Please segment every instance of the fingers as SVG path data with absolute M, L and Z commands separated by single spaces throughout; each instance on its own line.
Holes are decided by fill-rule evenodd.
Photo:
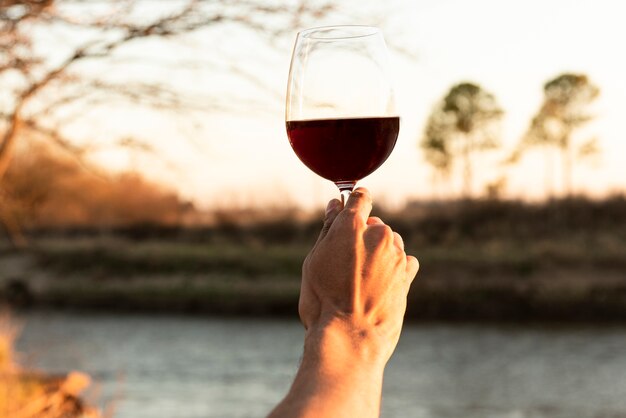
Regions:
M 404 251 L 404 243 L 402 238 L 399 233 L 395 232 L 394 233 L 394 244 L 402 251 Z
M 400 249 L 402 251 L 404 251 L 404 242 L 400 234 L 396 232 L 393 232 L 394 243 L 396 247 Z M 381 225 L 385 225 L 383 221 L 378 217 L 374 216 L 368 218 L 366 223 L 369 227 Z
M 369 221 L 368 217 L 372 209 L 372 203 L 371 196 L 368 190 L 364 188 L 358 188 L 352 192 L 344 209 L 347 213 L 351 213 L 356 216 L 362 219 L 365 224 Z M 337 216 L 342 210 L 342 205 L 340 201 L 336 199 L 332 199 L 327 205 L 325 218 L 323 227 L 317 242 L 319 242 L 326 236 Z M 373 217 L 371 221 L 375 224 L 383 224 L 382 220 Z
M 320 242 L 327 234 L 334 221 L 339 213 L 341 212 L 342 206 L 341 202 L 337 199 L 333 199 L 329 201 L 329 202 L 326 208 L 325 215 L 324 224 L 321 232 L 318 238 L 317 242 Z
M 370 193 L 366 188 L 359 187 L 352 192 L 345 206 L 345 211 L 350 212 L 359 217 L 366 223 L 371 212 L 372 208 L 372 201 Z
M 419 269 L 419 263 L 417 259 L 413 256 L 406 256 L 407 260 L 406 271 L 409 282 L 412 282 L 416 276 L 417 273 Z

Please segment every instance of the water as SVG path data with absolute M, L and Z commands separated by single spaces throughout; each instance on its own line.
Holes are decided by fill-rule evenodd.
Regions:
M 298 322 L 286 320 L 260 320 L 52 313 L 39 312 L 23 315 L 24 327 L 18 348 L 33 366 L 53 372 L 81 370 L 95 377 L 98 401 L 113 406 L 116 418 L 208 418 L 264 417 L 287 391 L 299 360 L 303 334 Z M 626 417 L 626 327 L 511 327 L 491 325 L 413 325 L 405 328 L 399 346 L 386 371 L 382 417 L 451 418 L 593 418 Z

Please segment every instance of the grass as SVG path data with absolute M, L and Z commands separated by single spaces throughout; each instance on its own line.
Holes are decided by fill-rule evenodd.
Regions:
M 66 307 L 113 309 L 127 311 L 164 311 L 241 314 L 293 314 L 296 310 L 299 291 L 299 281 L 264 277 L 253 280 L 223 276 L 203 276 L 192 278 L 162 278 L 146 277 L 134 279 L 130 282 L 124 279 L 109 279 L 104 283 L 94 286 L 92 282 L 79 279 L 67 279 L 51 287 L 40 299 L 42 304 Z
M 90 383 L 89 377 L 81 373 L 73 372 L 66 376 L 50 376 L 35 372 L 21 369 L 17 364 L 15 359 L 14 344 L 18 334 L 18 328 L 8 314 L 3 314 L 0 318 L 0 418 L 97 418 L 101 416 L 96 410 L 85 405 L 79 397 L 80 392 Z
M 208 272 L 215 274 L 225 274 L 253 278 L 264 275 L 281 276 L 299 275 L 302 262 L 309 248 L 302 246 L 274 245 L 266 246 L 231 244 L 193 244 L 181 242 L 133 242 L 120 240 L 106 241 L 86 241 L 57 240 L 53 242 L 43 242 L 34 246 L 33 251 L 38 263 L 42 268 L 51 269 L 62 274 L 90 274 L 135 276 L 139 275 L 198 274 Z
M 245 278 L 251 280 L 267 277 L 274 279 L 299 277 L 303 260 L 310 248 L 302 243 L 261 245 L 246 243 L 194 243 L 174 241 L 132 241 L 119 239 L 64 239 L 46 240 L 36 243 L 31 251 L 40 267 L 62 276 L 79 275 L 110 277 L 121 277 L 177 275 L 207 275 Z M 408 244 L 407 252 L 418 256 L 423 266 L 441 266 L 460 267 L 477 270 L 493 268 L 522 273 L 548 267 L 576 268 L 583 267 L 626 269 L 626 243 L 619 241 L 612 235 L 599 233 L 593 237 L 565 237 L 561 239 L 539 239 L 530 241 L 501 238 L 492 238 L 478 241 L 432 244 Z
M 499 201 L 439 202 L 411 206 L 398 213 L 377 213 L 404 236 L 407 252 L 418 256 L 422 268 L 410 296 L 409 315 L 416 318 L 540 318 L 545 317 L 593 319 L 626 319 L 626 199 L 618 196 L 601 201 L 578 198 L 535 204 Z M 290 218 L 238 223 L 236 218 L 211 227 L 192 228 L 141 226 L 102 231 L 88 230 L 41 231 L 31 234 L 31 247 L 24 252 L 0 254 L 0 294 L 18 301 L 61 306 L 105 309 L 180 311 L 237 314 L 270 314 L 295 315 L 302 262 L 313 243 L 321 226 L 320 219 L 297 221 Z M 10 269 L 10 257 L 23 259 Z
M 214 243 L 167 240 L 138 241 L 109 236 L 96 238 L 56 238 L 39 240 L 27 255 L 33 259 L 35 275 L 44 275 L 48 278 L 35 296 L 38 304 L 67 307 L 132 311 L 163 311 L 247 315 L 296 315 L 301 266 L 309 248 L 303 244 Z M 623 295 L 626 288 L 626 246 L 612 236 L 598 234 L 593 240 L 578 239 L 538 240 L 531 245 L 510 239 L 493 238 L 479 242 L 461 242 L 417 247 L 408 251 L 420 256 L 421 270 L 410 297 L 408 317 L 427 319 L 554 318 L 605 319 L 626 317 L 626 302 Z
M 13 371 L 15 367 L 15 362 L 14 343 L 19 332 L 19 328 L 11 319 L 7 312 L 0 314 L 0 374 L 8 373 Z

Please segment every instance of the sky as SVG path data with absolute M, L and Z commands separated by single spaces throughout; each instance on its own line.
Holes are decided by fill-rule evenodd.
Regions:
M 314 26 L 333 24 L 378 24 L 390 48 L 391 67 L 402 124 L 396 148 L 384 165 L 359 183 L 372 191 L 375 201 L 399 208 L 408 201 L 459 195 L 461 178 L 454 174 L 449 184 L 436 182 L 417 145 L 430 110 L 454 84 L 464 81 L 476 82 L 494 95 L 506 113 L 502 121 L 502 149 L 475 159 L 475 194 L 483 194 L 484 185 L 506 177 L 505 196 L 537 199 L 546 196 L 546 178 L 557 192 L 561 190 L 560 163 L 539 150 L 530 152 L 513 168 L 499 164 L 513 149 L 541 104 L 544 83 L 564 72 L 585 73 L 602 91 L 592 110 L 595 117 L 576 138 L 580 140 L 595 136 L 600 140 L 602 154 L 592 161 L 577 164 L 574 171 L 575 190 L 597 196 L 626 189 L 626 127 L 624 123 L 626 96 L 626 59 L 624 52 L 626 4 L 613 0 L 580 1 L 566 0 L 507 2 L 492 0 L 392 0 L 379 3 L 373 11 L 363 11 L 358 1 L 340 2 L 342 13 L 314 22 Z M 284 98 L 295 31 L 271 42 L 239 26 L 223 25 L 204 30 L 176 41 L 153 41 L 127 47 L 119 52 L 119 57 L 137 57 L 137 63 L 106 73 L 110 77 L 165 79 L 183 93 L 215 107 L 203 112 L 167 115 L 144 109 L 119 105 L 85 110 L 83 117 L 67 129 L 71 136 L 104 143 L 118 137 L 136 137 L 152 144 L 159 156 L 108 147 L 93 154 L 94 161 L 114 170 L 134 169 L 173 188 L 202 207 L 227 207 L 231 205 L 295 205 L 316 209 L 338 194 L 334 185 L 310 172 L 297 158 L 288 144 L 284 122 Z M 153 58 L 159 58 L 168 65 L 151 66 Z

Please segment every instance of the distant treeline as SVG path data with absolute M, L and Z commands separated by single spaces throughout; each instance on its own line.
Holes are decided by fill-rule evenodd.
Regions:
M 156 238 L 180 239 L 196 242 L 213 241 L 275 243 L 311 242 L 319 232 L 323 213 L 306 214 L 295 208 L 236 208 L 202 212 L 170 191 L 135 174 L 102 177 L 83 169 L 75 160 L 57 154 L 46 148 L 36 146 L 19 152 L 5 179 L 6 195 L 0 208 L 3 221 L 13 219 L 30 235 L 60 234 L 73 235 L 115 234 L 133 239 Z M 606 232 L 614 236 L 626 237 L 626 196 L 614 195 L 601 199 L 575 196 L 534 203 L 512 200 L 493 199 L 422 201 L 410 202 L 403 210 L 382 213 L 377 207 L 373 210 L 401 233 L 409 246 L 438 245 L 455 242 L 490 239 L 531 240 L 539 237 L 552 238 Z
M 375 208 L 373 214 L 380 216 L 404 237 L 406 243 L 411 246 L 438 245 L 487 240 L 526 241 L 537 239 L 567 239 L 574 236 L 581 237 L 605 233 L 626 241 L 626 195 L 614 195 L 603 199 L 593 199 L 586 197 L 574 197 L 557 199 L 536 203 L 513 200 L 471 200 L 424 202 L 412 202 L 403 210 L 392 212 L 379 211 Z M 193 242 L 265 243 L 272 244 L 312 241 L 320 231 L 323 215 L 303 217 L 296 211 L 287 211 L 269 218 L 262 209 L 257 212 L 250 210 L 214 214 L 215 223 L 211 225 L 193 226 L 145 221 L 124 225 L 101 227 L 86 225 L 60 228 L 54 227 L 40 227 L 30 230 L 33 236 L 43 236 L 51 234 L 73 237 L 110 234 L 137 240 L 165 238 Z

